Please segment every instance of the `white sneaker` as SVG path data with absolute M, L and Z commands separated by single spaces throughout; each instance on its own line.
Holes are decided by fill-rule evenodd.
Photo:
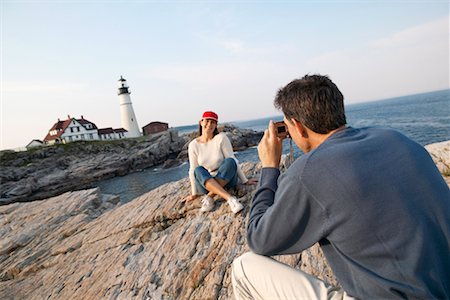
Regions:
M 207 195 L 205 195 L 201 201 L 202 203 L 201 211 L 204 212 L 208 212 L 212 210 L 214 206 L 214 202 L 212 198 Z
M 230 207 L 232 212 L 236 214 L 236 213 L 240 212 L 243 208 L 243 206 L 235 197 L 231 197 L 228 201 L 228 203 Z

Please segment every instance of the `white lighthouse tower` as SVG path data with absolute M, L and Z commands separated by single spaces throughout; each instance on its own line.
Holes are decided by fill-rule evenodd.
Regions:
M 141 135 L 135 114 L 132 105 L 130 94 L 126 80 L 122 76 L 118 81 L 118 91 L 120 107 L 121 119 L 121 126 L 128 131 L 127 137 L 137 137 L 141 136 Z

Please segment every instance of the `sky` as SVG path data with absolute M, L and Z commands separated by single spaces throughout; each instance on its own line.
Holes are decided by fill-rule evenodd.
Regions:
M 338 86 L 344 95 L 346 104 L 377 100 L 449 88 L 449 0 L 402 1 L 398 0 L 254 1 L 16 1 L 0 0 L 0 89 L 0 150 L 23 147 L 34 139 L 43 139 L 56 120 L 82 116 L 100 127 L 121 128 L 117 81 L 122 75 L 129 83 L 134 111 L 140 128 L 152 121 L 168 122 L 171 127 L 196 124 L 204 110 L 213 110 L 219 114 L 219 122 L 257 119 L 281 114 L 272 107 L 276 91 L 294 79 L 310 74 L 327 74 Z

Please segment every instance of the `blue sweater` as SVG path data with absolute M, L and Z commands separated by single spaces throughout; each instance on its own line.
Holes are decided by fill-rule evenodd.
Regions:
M 318 242 L 343 289 L 351 296 L 364 299 L 420 298 L 425 299 L 450 299 L 450 191 L 427 151 L 421 146 L 396 131 L 377 128 L 355 129 L 350 127 L 332 135 L 316 149 L 298 158 L 282 176 L 277 168 L 263 168 L 259 187 L 254 197 L 249 216 L 247 235 L 249 246 L 256 253 L 269 256 L 274 255 L 298 253 Z

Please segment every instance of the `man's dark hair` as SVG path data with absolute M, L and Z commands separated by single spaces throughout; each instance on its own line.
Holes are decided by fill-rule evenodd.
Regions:
M 301 123 L 316 133 L 325 134 L 346 124 L 346 119 L 342 93 L 340 92 L 338 88 L 327 76 L 319 75 L 307 75 L 302 78 L 294 80 L 279 90 L 275 99 L 274 104 L 277 109 L 281 110 L 288 119 L 294 118 Z

